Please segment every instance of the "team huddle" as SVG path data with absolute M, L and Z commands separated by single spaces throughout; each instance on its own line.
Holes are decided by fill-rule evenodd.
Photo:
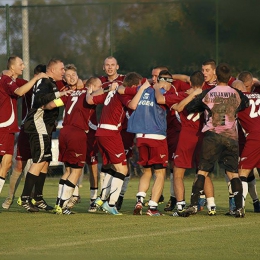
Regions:
M 93 76 L 86 80 L 79 80 L 76 67 L 72 64 L 64 65 L 61 60 L 53 59 L 45 66 L 40 64 L 35 68 L 33 79 L 28 82 L 19 78 L 24 68 L 23 62 L 18 56 L 13 56 L 8 59 L 7 69 L 0 78 L 0 102 L 1 106 L 0 123 L 0 162 L 0 192 L 2 191 L 7 173 L 12 166 L 8 196 L 2 204 L 3 209 L 10 209 L 24 169 L 28 160 L 33 160 L 27 173 L 22 193 L 17 200 L 18 204 L 30 212 L 44 210 L 59 214 L 73 215 L 72 207 L 80 201 L 78 182 L 86 164 L 90 174 L 90 204 L 87 212 L 95 212 L 101 209 L 112 215 L 121 215 L 120 211 L 130 177 L 129 164 L 133 154 L 133 146 L 138 148 L 138 163 L 142 169 L 133 214 L 142 215 L 146 197 L 152 178 L 154 179 L 146 215 L 153 216 L 161 216 L 158 205 L 163 192 L 167 166 L 171 173 L 170 199 L 164 210 L 173 212 L 173 216 L 186 217 L 195 214 L 206 204 L 210 216 L 216 215 L 216 209 L 213 184 L 208 174 L 213 171 L 216 162 L 224 169 L 229 193 L 229 210 L 227 214 L 239 218 L 245 215 L 245 199 L 248 192 L 252 198 L 255 212 L 260 212 L 260 207 L 253 168 L 260 168 L 260 149 L 259 130 L 257 120 L 260 120 L 260 101 L 259 83 L 250 72 L 244 71 L 239 74 L 236 79 L 232 77 L 229 65 L 221 62 L 217 67 L 213 59 L 202 63 L 202 70 L 193 72 L 190 76 L 176 74 L 172 75 L 166 67 L 157 67 L 152 70 L 152 78 L 148 80 L 135 72 L 130 72 L 125 75 L 118 74 L 119 65 L 114 57 L 107 57 L 104 61 L 103 68 L 106 75 L 99 77 Z M 63 125 L 59 135 L 59 161 L 64 163 L 64 173 L 59 181 L 56 203 L 53 207 L 47 204 L 43 196 L 43 190 L 49 164 L 52 159 L 51 146 L 52 134 L 55 130 L 60 107 L 64 106 Z M 190 200 L 190 204 L 186 205 L 184 179 L 185 170 L 192 168 L 197 169 Z M 22 122 L 19 130 L 17 115 L 17 100 L 22 96 Z M 19 131 L 15 161 L 12 165 L 15 135 Z M 98 152 L 102 158 L 101 172 L 98 174 Z M 96 111 L 98 105 L 103 105 L 99 120 Z M 100 194 L 97 193 L 100 179 Z

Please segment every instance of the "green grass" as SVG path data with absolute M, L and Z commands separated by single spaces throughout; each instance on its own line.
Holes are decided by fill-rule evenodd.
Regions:
M 213 179 L 215 187 L 215 195 L 217 206 L 217 216 L 209 217 L 205 209 L 196 215 L 187 218 L 173 217 L 168 214 L 162 217 L 136 216 L 132 215 L 138 184 L 138 179 L 131 179 L 122 209 L 123 216 L 111 216 L 102 212 L 94 213 L 87 213 L 89 202 L 89 184 L 85 178 L 81 190 L 82 202 L 74 207 L 74 211 L 78 214 L 72 215 L 54 215 L 46 212 L 34 213 L 28 213 L 22 208 L 14 204 L 8 211 L 1 210 L 0 217 L 1 228 L 0 233 L 0 259 L 93 259 L 201 259 L 260 259 L 259 235 L 260 214 L 253 213 L 253 206 L 249 195 L 246 204 L 247 211 L 245 219 L 238 219 L 224 215 L 228 209 L 228 194 L 224 178 Z M 57 192 L 58 178 L 47 178 L 45 186 L 45 198 L 49 203 L 54 205 Z M 186 192 L 186 201 L 189 202 L 189 196 L 192 182 L 192 178 L 185 178 Z M 169 181 L 167 179 L 164 190 L 165 200 L 169 199 Z M 8 185 L 5 185 L 1 195 L 1 204 L 7 194 Z M 20 195 L 24 183 L 22 182 L 16 195 Z M 166 202 L 159 206 L 162 212 Z

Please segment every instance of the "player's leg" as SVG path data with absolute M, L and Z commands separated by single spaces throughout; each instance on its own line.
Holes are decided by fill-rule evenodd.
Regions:
M 152 176 L 152 170 L 150 166 L 143 166 L 142 173 L 141 178 L 140 176 L 139 182 L 138 191 L 136 195 L 136 203 L 133 214 L 136 215 L 142 215 L 142 210 L 144 202 L 144 200 L 146 196 L 146 192 L 148 191 L 150 184 L 150 183 Z
M 119 195 L 118 200 L 116 203 L 116 206 L 118 210 L 120 210 L 122 206 L 125 193 L 127 190 L 128 184 L 130 180 L 130 174 L 131 164 L 130 160 L 132 159 L 133 154 L 132 150 L 133 150 L 135 134 L 127 132 L 125 128 L 121 130 L 121 135 L 125 153 L 127 161 L 127 165 L 128 169 L 127 174 L 124 179 L 123 185 Z
M 47 203 L 43 197 L 43 190 L 47 174 L 49 165 L 49 161 L 44 164 L 44 166 L 39 174 L 39 175 L 35 184 L 34 191 L 34 199 L 33 204 L 41 210 L 44 210 L 49 211 L 53 210 L 53 207 L 47 204 Z
M 216 207 L 214 195 L 214 187 L 211 178 L 207 175 L 205 179 L 204 190 L 205 196 L 206 196 L 208 212 L 208 215 L 212 216 L 216 215 Z
M 243 202 L 242 206 L 244 209 L 245 205 L 245 202 L 248 191 L 248 184 L 247 179 L 251 171 L 251 169 L 239 169 L 239 177 L 241 181 L 243 189 L 242 198 L 243 196 Z M 235 200 L 235 195 L 234 190 L 233 192 L 234 194 L 234 198 Z M 232 189 L 233 190 L 233 187 Z
M 82 166 L 74 165 L 70 165 L 71 169 L 71 173 L 64 183 L 59 202 L 58 206 L 56 209 L 56 214 L 65 214 L 67 215 L 74 214 L 69 210 L 72 209 L 68 207 L 68 203 L 70 199 L 73 195 L 74 190 L 82 173 Z
M 161 164 L 156 164 L 152 166 L 155 168 L 154 169 L 155 179 L 152 189 L 151 199 L 149 200 L 147 213 L 145 214 L 152 216 L 159 216 L 161 215 L 158 209 L 159 200 L 163 190 L 164 186 L 165 179 L 166 173 L 166 168 Z
M 256 179 L 254 173 L 254 171 L 257 171 L 256 167 L 255 169 L 251 171 L 247 179 L 248 185 L 248 192 L 250 195 L 253 202 L 254 212 L 259 213 L 260 211 L 260 204 L 256 187 Z
M 164 186 L 165 179 L 166 175 L 166 170 L 168 163 L 168 148 L 166 139 L 162 140 L 153 140 L 151 139 L 146 141 L 149 148 L 148 159 L 148 165 L 152 165 L 152 166 L 154 170 L 155 180 L 152 189 L 151 199 L 149 200 L 147 213 L 145 214 L 152 216 L 160 216 L 161 214 L 158 210 L 158 206 L 160 197 L 162 193 Z
M 37 163 L 33 163 L 30 168 L 26 175 L 26 177 L 23 190 L 20 198 L 18 198 L 17 204 L 23 207 L 28 211 L 31 212 L 36 212 L 40 210 L 35 206 L 32 204 L 31 197 L 30 197 L 37 181 L 38 179 L 38 177 L 45 164 L 48 164 L 48 162 L 42 161 L 44 162 Z
M 247 188 L 246 189 L 246 193 L 248 192 L 248 188 L 247 183 L 244 183 L 242 186 L 242 183 L 238 175 L 238 173 L 235 173 L 227 171 L 227 175 L 230 180 L 231 186 L 232 192 L 233 190 L 235 204 L 236 206 L 235 213 L 235 217 L 244 217 L 244 204 L 243 191 L 243 187 Z M 244 182 L 243 179 L 242 181 Z
M 175 166 L 174 167 L 173 180 L 175 196 L 176 196 L 176 201 L 177 211 L 182 211 L 185 207 L 186 203 L 185 202 L 185 194 L 184 177 L 185 171 L 186 169 Z
M 87 150 L 86 161 L 89 173 L 90 193 L 90 204 L 88 210 L 88 212 L 96 212 L 97 208 L 94 202 L 97 199 L 98 195 L 98 176 L 100 180 L 100 187 L 102 187 L 105 175 L 103 172 L 99 174 L 98 169 L 98 151 L 99 151 L 95 134 L 96 131 L 91 128 L 90 128 L 88 133 L 87 136 Z
M 4 134 L 6 133 L 1 133 L 0 138 L 1 145 L 0 158 L 0 194 L 2 190 L 5 183 L 5 179 L 7 174 L 11 167 L 12 163 L 12 159 L 14 147 L 14 143 L 15 139 L 14 133 L 10 134 L 11 133 Z

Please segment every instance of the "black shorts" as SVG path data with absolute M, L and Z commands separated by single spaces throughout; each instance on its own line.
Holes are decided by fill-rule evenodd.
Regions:
M 204 136 L 202 144 L 201 156 L 199 166 L 199 170 L 208 172 L 212 172 L 214 168 L 215 162 L 218 162 L 220 167 L 230 172 L 238 173 L 238 156 L 239 152 L 238 141 L 215 133 L 210 131 L 206 131 Z
M 51 138 L 49 135 L 43 134 L 29 134 L 29 139 L 31 152 L 33 163 L 38 163 L 46 161 L 49 162 L 52 160 L 51 143 Z

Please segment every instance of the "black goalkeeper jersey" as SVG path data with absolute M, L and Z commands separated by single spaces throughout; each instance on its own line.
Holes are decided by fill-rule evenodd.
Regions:
M 28 114 L 24 123 L 24 128 L 26 133 L 31 133 L 46 134 L 50 135 L 55 127 L 55 121 L 57 120 L 59 113 L 59 108 L 55 108 L 51 110 L 44 110 L 42 107 L 51 101 L 59 97 L 59 92 L 54 80 L 51 78 L 42 78 L 36 82 L 33 88 L 32 103 L 31 109 Z

